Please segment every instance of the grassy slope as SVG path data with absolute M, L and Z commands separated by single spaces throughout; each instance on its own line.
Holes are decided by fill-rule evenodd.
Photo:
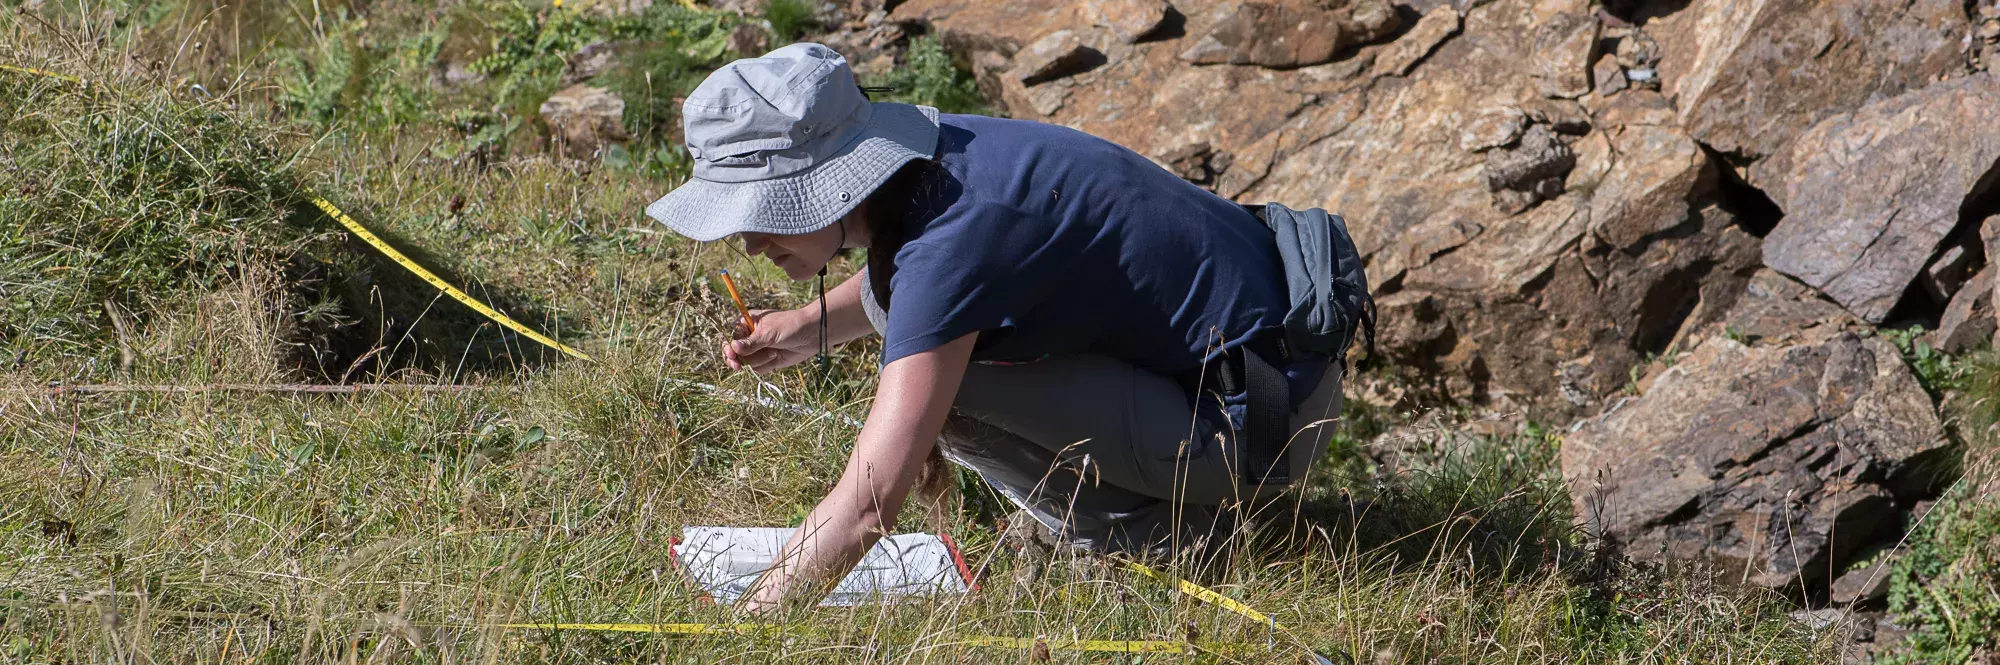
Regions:
M 0 61 L 41 63 L 95 80 L 92 93 L 0 74 L 6 164 L 53 160 L 38 190 L 0 186 L 0 228 L 50 228 L 104 244 L 120 235 L 82 226 L 100 217 L 59 211 L 122 210 L 159 216 L 141 239 L 168 243 L 191 227 L 208 231 L 159 255 L 80 251 L 101 245 L 25 236 L 1 258 L 45 261 L 7 274 L 1 289 L 69 288 L 5 319 L 0 384 L 304 380 L 347 373 L 302 363 L 302 347 L 360 338 L 405 361 L 356 365 L 359 378 L 485 384 L 480 393 L 323 398 L 238 395 L 0 396 L 0 659 L 39 662 L 377 659 L 714 662 L 718 653 L 746 660 L 985 662 L 997 654 L 952 644 L 961 632 L 1140 639 L 1264 639 L 1261 629 L 1132 576 L 1080 562 L 1015 561 L 995 548 L 989 496 L 974 492 L 944 519 L 986 581 L 978 594 L 936 605 L 807 612 L 791 618 L 818 636 L 680 639 L 468 628 L 504 620 L 723 621 L 725 614 L 694 599 L 667 564 L 665 540 L 687 524 L 786 524 L 803 514 L 837 470 L 853 432 L 841 425 L 731 404 L 667 381 L 692 378 L 858 415 L 872 358 L 867 346 L 840 359 L 832 388 L 791 371 L 764 386 L 721 370 L 711 351 L 733 311 L 705 282 L 716 266 L 744 272 L 760 305 L 801 304 L 808 293 L 723 245 L 696 247 L 661 234 L 637 210 L 675 182 L 673 158 L 641 144 L 624 169 L 554 160 L 532 146 L 534 127 L 466 116 L 547 84 L 546 71 L 441 94 L 398 61 L 440 57 L 456 35 L 423 6 L 382 5 L 363 27 L 300 5 L 293 24 L 250 30 L 262 40 L 160 75 L 127 65 L 131 53 L 174 55 L 174 44 L 216 38 L 202 11 L 135 13 L 97 49 L 16 14 L 0 18 Z M 1322 477 L 1297 513 L 1264 517 L 1259 546 L 1204 578 L 1296 628 L 1317 648 L 1346 650 L 1365 662 L 1824 662 L 1833 643 L 1791 625 L 1775 598 L 1709 584 L 1701 571 L 1636 569 L 1590 561 L 1566 527 L 1568 503 L 1551 471 L 1551 436 L 1469 439 L 1438 433 L 1439 453 L 1401 477 Z M 553 361 L 494 331 L 405 281 L 316 216 L 295 214 L 305 187 L 329 196 L 446 272 L 602 358 L 598 364 Z M 176 140 L 198 140 L 273 177 L 255 190 L 197 176 L 208 152 L 166 150 Z M 115 150 L 56 157 L 50 146 L 102 143 L 121 130 L 158 149 L 137 163 Z M 337 92 L 300 93 L 322 82 L 300 70 L 348 73 Z M 473 4 L 455 9 L 484 26 L 511 8 Z M 245 136 L 218 141 L 197 132 L 220 122 L 242 127 Z M 106 280 L 164 262 L 173 269 L 130 284 Z M 353 76 L 354 53 L 388 66 Z M 1032 585 L 1013 574 L 1028 566 L 1048 571 Z M 1105 658 L 1058 654 L 1058 662 L 1105 662 Z M 55 313 L 69 322 L 33 328 Z M 914 509 L 905 527 L 928 526 Z

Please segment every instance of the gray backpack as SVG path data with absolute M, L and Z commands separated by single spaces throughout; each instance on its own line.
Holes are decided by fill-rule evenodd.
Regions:
M 1344 218 L 1318 208 L 1296 211 L 1276 203 L 1246 207 L 1273 231 L 1285 271 L 1291 305 L 1285 319 L 1287 343 L 1294 349 L 1343 362 L 1357 331 L 1364 335 L 1367 346 L 1363 364 L 1375 359 L 1374 332 L 1376 313 L 1361 258 L 1346 228 Z

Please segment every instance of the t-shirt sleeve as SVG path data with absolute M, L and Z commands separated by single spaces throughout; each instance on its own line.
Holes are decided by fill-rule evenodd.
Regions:
M 952 250 L 921 240 L 907 244 L 895 255 L 896 271 L 891 280 L 892 293 L 882 357 L 883 364 L 942 346 L 967 334 L 1002 327 L 1011 309 L 1016 292 L 990 254 Z

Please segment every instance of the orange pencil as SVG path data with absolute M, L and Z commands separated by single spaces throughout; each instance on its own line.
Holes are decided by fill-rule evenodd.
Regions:
M 755 325 L 745 304 L 734 282 L 726 270 L 719 270 L 720 274 L 731 297 L 742 316 L 748 332 L 754 333 Z

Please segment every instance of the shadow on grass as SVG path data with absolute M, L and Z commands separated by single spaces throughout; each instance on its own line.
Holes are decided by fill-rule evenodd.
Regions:
M 1285 496 L 1258 510 L 1242 543 L 1263 557 L 1286 558 L 1330 550 L 1335 556 L 1373 559 L 1403 569 L 1432 566 L 1444 560 L 1467 564 L 1476 577 L 1509 579 L 1561 570 L 1573 572 L 1586 556 L 1582 535 L 1573 524 L 1570 496 L 1555 467 L 1556 441 L 1539 432 L 1488 438 L 1443 431 L 1422 433 L 1400 452 L 1401 461 L 1379 466 L 1337 458 L 1364 453 L 1354 449 L 1332 451 L 1321 466 L 1347 470 L 1375 467 L 1364 475 L 1340 470 L 1303 492 Z
M 447 295 L 363 241 L 343 230 L 345 253 L 330 263 L 295 262 L 294 273 L 318 273 L 316 279 L 295 279 L 292 284 L 319 284 L 306 298 L 337 301 L 341 310 L 336 323 L 308 326 L 310 341 L 301 364 L 327 381 L 374 381 L 412 370 L 456 380 L 474 376 L 532 370 L 565 358 L 563 353 L 506 328 Z M 523 294 L 473 281 L 451 269 L 455 261 L 426 250 L 392 232 L 370 226 L 377 236 L 431 273 L 532 330 L 566 343 L 580 336 L 567 321 Z M 309 205 L 294 211 L 290 223 L 306 227 L 339 228 L 338 223 Z

